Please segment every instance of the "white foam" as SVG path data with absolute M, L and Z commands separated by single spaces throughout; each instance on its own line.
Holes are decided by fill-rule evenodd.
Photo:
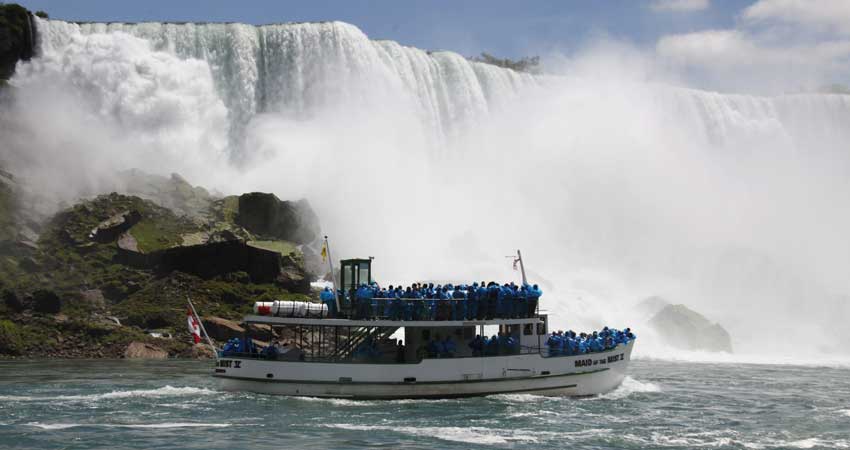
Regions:
M 833 441 L 816 438 L 810 438 L 784 443 L 782 446 L 804 449 L 809 449 L 817 447 L 834 448 L 850 448 L 850 443 L 842 440 Z
M 626 376 L 620 386 L 613 391 L 592 398 L 611 399 L 621 399 L 636 393 L 655 393 L 661 391 L 661 387 L 655 383 L 640 381 L 635 379 L 630 376 Z
M 488 398 L 510 402 L 520 403 L 537 402 L 542 401 L 548 399 L 547 397 L 539 395 L 529 394 L 497 394 L 486 397 Z
M 81 427 L 114 428 L 160 429 L 183 428 L 221 428 L 230 426 L 232 424 L 226 423 L 206 423 L 184 422 L 170 422 L 150 424 L 104 424 L 98 423 L 94 424 L 74 423 L 50 423 L 30 422 L 25 425 L 46 430 L 60 430 Z
M 88 401 L 92 402 L 104 400 L 108 400 L 132 398 L 155 398 L 216 395 L 221 393 L 216 391 L 204 388 L 186 387 L 175 387 L 168 385 L 161 388 L 145 390 L 114 391 L 106 393 L 83 395 L 38 396 L 0 396 L 0 401 L 19 402 L 69 402 Z
M 489 445 L 515 443 L 538 443 L 538 437 L 531 433 L 520 430 L 504 430 L 479 427 L 421 427 L 399 426 L 375 426 L 348 424 L 330 424 L 323 426 L 354 431 L 388 431 L 401 433 L 419 437 L 430 437 L 448 441 L 472 444 L 480 444 Z
M 839 413 L 844 415 L 850 417 L 850 409 L 843 409 L 838 411 Z
M 293 398 L 299 401 L 325 403 L 330 404 L 336 406 L 372 406 L 376 404 L 375 402 L 359 400 L 355 400 L 336 398 L 308 397 L 295 397 Z

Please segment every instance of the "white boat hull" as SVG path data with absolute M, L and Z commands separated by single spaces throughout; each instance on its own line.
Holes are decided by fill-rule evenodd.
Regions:
M 634 343 L 634 341 L 603 352 L 573 356 L 544 357 L 540 354 L 436 359 L 427 359 L 415 364 L 370 364 L 348 363 L 290 362 L 234 358 L 222 358 L 217 364 L 215 376 L 220 379 L 223 389 L 281 395 L 365 399 L 444 398 L 477 396 L 506 393 L 532 393 L 536 394 L 582 396 L 599 394 L 614 390 L 624 379 Z

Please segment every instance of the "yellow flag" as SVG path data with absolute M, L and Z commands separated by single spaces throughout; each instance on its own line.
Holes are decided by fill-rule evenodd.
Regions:
M 324 243 L 321 251 L 322 261 L 323 263 L 326 262 L 327 256 L 327 247 Z

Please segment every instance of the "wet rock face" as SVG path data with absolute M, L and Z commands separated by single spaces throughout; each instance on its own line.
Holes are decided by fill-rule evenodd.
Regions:
M 296 202 L 282 201 L 273 194 L 256 192 L 240 195 L 236 222 L 252 233 L 273 237 L 301 244 L 307 244 L 315 240 L 318 236 L 319 225 L 317 216 L 306 200 L 300 200 Z
M 720 324 L 710 322 L 707 318 L 683 305 L 666 305 L 648 322 L 664 340 L 674 347 L 686 350 L 721 352 L 732 352 L 731 336 Z
M 8 80 L 13 74 L 18 60 L 30 60 L 34 55 L 36 34 L 31 13 L 20 5 L 14 4 L 4 5 L 0 4 L 0 80 Z

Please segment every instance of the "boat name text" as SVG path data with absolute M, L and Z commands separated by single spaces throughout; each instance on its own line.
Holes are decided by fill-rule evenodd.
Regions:
M 575 367 L 584 367 L 600 365 L 604 365 L 609 363 L 613 363 L 624 360 L 624 354 L 620 352 L 620 354 L 608 356 L 607 358 L 593 359 L 590 358 L 586 359 L 580 359 L 575 361 Z

